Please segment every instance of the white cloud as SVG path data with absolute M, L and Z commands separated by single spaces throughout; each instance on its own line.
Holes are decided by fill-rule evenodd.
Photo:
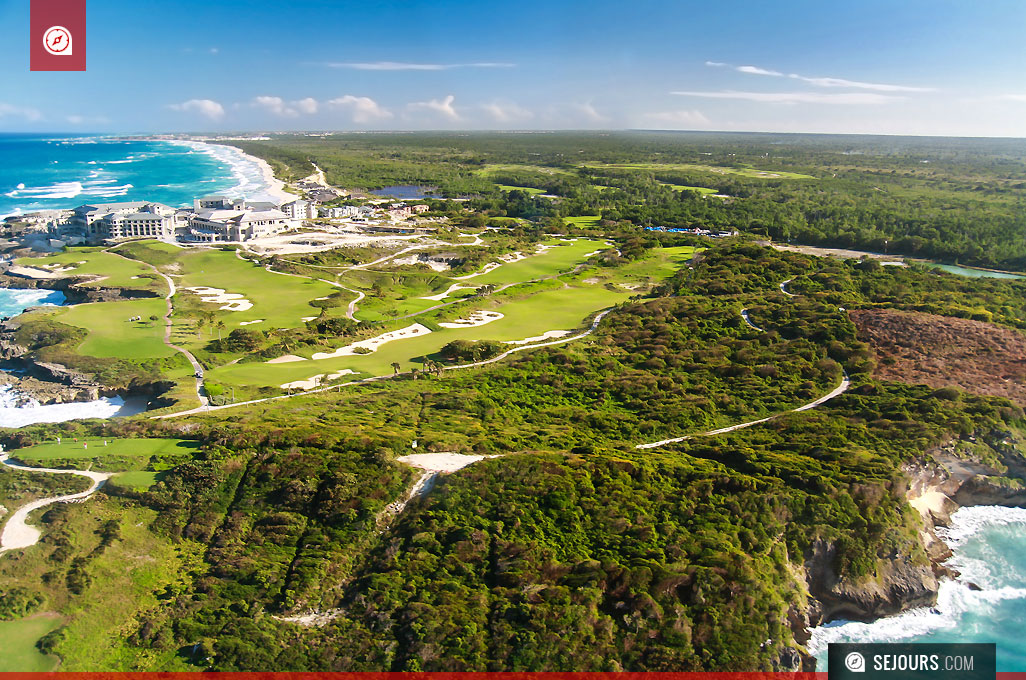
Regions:
M 257 96 L 251 101 L 251 106 L 262 109 L 275 115 L 286 117 L 296 117 L 298 113 L 286 105 L 284 100 L 280 97 L 274 96 Z
M 505 103 L 493 102 L 482 107 L 496 122 L 503 123 L 508 123 L 529 120 L 535 115 L 530 111 L 512 103 Z
M 514 68 L 516 64 L 501 62 L 485 62 L 446 64 L 432 63 L 419 63 L 384 61 L 376 62 L 330 62 L 325 65 L 334 68 L 379 71 L 402 71 L 406 70 L 421 71 L 439 71 L 460 68 Z
M 305 98 L 292 102 L 292 104 L 299 112 L 311 115 L 317 113 L 319 106 L 319 104 L 317 100 L 311 97 Z
M 696 110 L 674 110 L 676 111 L 657 112 L 645 114 L 644 118 L 655 123 L 673 128 L 686 128 L 705 127 L 709 125 L 709 121 L 704 114 Z
M 997 97 L 998 100 L 1006 101 L 1021 102 L 1026 102 L 1026 94 L 1012 93 L 1007 94 L 1002 94 Z
M 809 77 L 794 73 L 786 74 L 778 71 L 750 65 L 732 67 L 737 72 L 753 75 L 776 77 L 786 77 L 804 82 L 819 87 L 831 88 L 840 87 L 869 90 L 883 92 L 934 92 L 935 88 L 918 87 L 859 81 L 830 77 Z M 712 67 L 731 67 L 730 64 L 720 62 L 706 61 L 704 65 Z
M 454 122 L 460 120 L 460 116 L 453 106 L 454 99 L 454 95 L 448 95 L 443 100 L 433 99 L 423 102 L 414 102 L 407 105 L 409 110 L 414 111 L 420 110 L 435 113 Z
M 863 89 L 884 92 L 906 92 L 913 93 L 934 92 L 934 88 L 917 87 L 855 81 L 838 78 L 823 77 L 819 78 L 802 76 L 798 74 L 788 74 L 789 78 L 795 79 L 821 87 L 844 87 L 858 89 Z
M 220 120 L 225 115 L 224 107 L 219 103 L 213 100 L 207 99 L 192 99 L 181 103 L 168 105 L 170 109 L 177 111 L 193 113 L 197 113 L 212 120 Z
M 836 93 L 796 92 L 755 92 L 733 91 L 675 91 L 670 94 L 693 97 L 721 99 L 743 100 L 757 102 L 790 104 L 804 103 L 855 105 L 887 103 L 902 98 L 874 93 Z
M 16 106 L 0 102 L 0 118 L 11 116 L 15 116 L 23 118 L 29 121 L 35 121 L 42 119 L 42 114 L 37 110 L 33 108 Z
M 250 103 L 250 106 L 262 109 L 277 116 L 289 118 L 294 118 L 302 114 L 316 114 L 319 108 L 319 103 L 316 99 L 309 97 L 303 99 L 287 102 L 279 96 L 256 96 Z
M 326 102 L 328 106 L 336 108 L 350 110 L 353 122 L 363 124 L 393 118 L 392 112 L 380 106 L 377 102 L 370 98 L 350 95 L 345 95 Z
M 215 55 L 219 54 L 219 48 L 215 47 L 212 47 L 208 49 L 208 51 L 211 55 Z
M 738 66 L 735 70 L 742 73 L 757 75 L 772 76 L 778 77 L 784 75 L 783 73 L 754 66 L 748 65 Z
M 590 122 L 598 123 L 607 121 L 608 118 L 599 113 L 592 104 L 591 102 L 581 104 L 577 104 L 574 108 Z

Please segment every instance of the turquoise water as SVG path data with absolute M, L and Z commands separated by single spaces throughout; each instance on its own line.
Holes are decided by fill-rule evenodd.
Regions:
M 0 288 L 0 317 L 15 317 L 29 307 L 39 305 L 62 305 L 65 300 L 65 295 L 59 291 L 20 289 L 6 289 Z
M 236 148 L 201 143 L 146 140 L 127 140 L 99 137 L 70 137 L 0 134 L 0 217 L 45 209 L 62 209 L 95 202 L 152 200 L 176 207 L 191 205 L 194 197 L 219 192 L 233 197 L 262 198 L 267 187 L 259 164 Z
M 1026 672 L 1026 509 L 985 506 L 962 508 L 953 515 L 951 527 L 938 532 L 956 554 L 946 563 L 961 573 L 958 581 L 946 581 L 941 586 L 936 607 L 913 610 L 872 623 L 838 622 L 815 629 L 809 647 L 819 660 L 819 668 L 825 671 L 827 643 L 835 642 L 995 642 L 997 647 L 998 672 Z M 982 589 L 977 591 L 969 589 L 969 581 Z
M 957 275 L 975 278 L 1021 279 L 1026 277 L 1020 275 L 1003 272 L 990 271 L 943 264 L 933 264 L 932 267 Z

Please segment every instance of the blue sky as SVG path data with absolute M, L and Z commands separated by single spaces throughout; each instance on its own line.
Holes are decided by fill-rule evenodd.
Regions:
M 921 0 L 672 2 L 592 0 L 588 2 L 286 2 L 193 0 L 161 3 L 89 0 L 88 71 L 38 74 L 28 71 L 28 1 L 0 0 L 0 24 L 8 30 L 0 74 L 0 130 L 152 132 L 177 131 L 426 129 L 608 129 L 631 128 L 995 136 L 1026 137 L 1026 3 L 1019 0 Z

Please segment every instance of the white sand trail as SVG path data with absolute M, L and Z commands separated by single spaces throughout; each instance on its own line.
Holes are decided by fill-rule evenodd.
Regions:
M 356 349 L 364 349 L 373 352 L 385 344 L 392 341 L 412 337 L 419 337 L 427 334 L 432 331 L 418 322 L 399 330 L 393 331 L 365 340 L 358 341 L 329 353 L 320 352 L 313 354 L 312 359 L 317 360 L 362 354 L 367 352 L 357 352 Z

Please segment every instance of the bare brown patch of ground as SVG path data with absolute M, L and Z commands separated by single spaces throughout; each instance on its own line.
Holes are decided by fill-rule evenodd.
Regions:
M 858 330 L 858 337 L 872 347 L 877 357 L 877 368 L 874 374 L 879 379 L 939 387 L 956 386 L 974 394 L 1003 396 L 1026 405 L 1026 336 L 1015 331 L 988 323 L 929 314 L 894 310 L 875 309 L 871 310 L 854 310 L 849 313 Z

